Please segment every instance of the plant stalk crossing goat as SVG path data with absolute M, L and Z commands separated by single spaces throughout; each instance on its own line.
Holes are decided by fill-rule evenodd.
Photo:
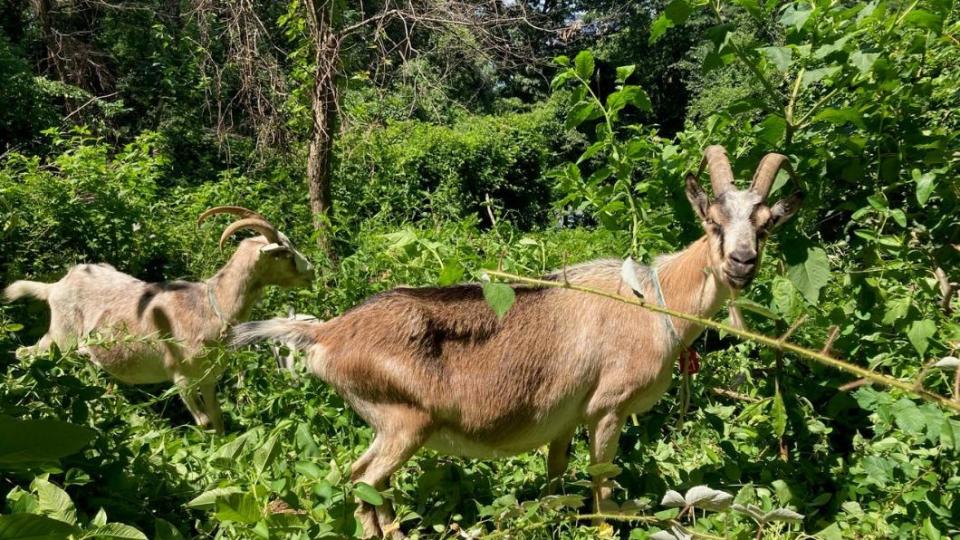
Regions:
M 72 268 L 56 283 L 17 281 L 3 291 L 8 302 L 27 296 L 47 301 L 51 311 L 50 328 L 37 344 L 24 349 L 26 353 L 44 353 L 54 344 L 64 350 L 76 347 L 79 352 L 125 384 L 142 384 L 172 381 L 179 387 L 181 397 L 198 425 L 223 431 L 222 415 L 216 395 L 216 385 L 223 370 L 219 358 L 227 328 L 248 318 L 252 307 L 259 299 L 265 286 L 308 286 L 313 280 L 313 267 L 285 236 L 259 214 L 242 207 L 213 207 L 199 216 L 197 225 L 210 216 L 227 213 L 240 217 L 222 232 L 220 249 L 233 234 L 243 229 L 253 230 L 261 235 L 242 240 L 233 256 L 214 276 L 203 282 L 180 281 L 148 283 L 121 272 L 106 264 L 81 264 Z
M 703 331 L 687 320 L 673 319 L 666 325 L 663 316 L 609 299 L 570 290 L 514 286 L 517 300 L 501 320 L 486 303 L 480 285 L 471 284 L 440 288 L 399 288 L 374 296 L 361 305 L 327 322 L 307 322 L 279 319 L 241 324 L 234 329 L 233 344 L 241 345 L 264 339 L 277 339 L 305 350 L 309 370 L 334 387 L 376 433 L 371 446 L 352 466 L 352 479 L 384 490 L 391 475 L 421 447 L 468 457 L 508 456 L 549 444 L 548 489 L 566 468 L 569 444 L 578 425 L 587 425 L 592 463 L 612 462 L 625 418 L 649 410 L 669 387 L 677 355 Z M 796 213 L 803 196 L 798 192 L 770 206 L 764 203 L 778 170 L 787 162 L 782 154 L 767 154 L 759 165 L 748 190 L 737 190 L 726 153 L 719 145 L 707 148 L 699 171 L 708 168 L 715 198 L 711 201 L 698 183 L 698 175 L 687 174 L 686 193 L 707 234 L 680 252 L 660 257 L 652 268 L 635 267 L 637 291 L 651 299 L 662 297 L 668 308 L 710 318 L 727 298 L 749 285 L 755 275 L 766 234 Z M 599 260 L 571 267 L 547 277 L 626 295 L 632 292 L 621 277 L 622 260 Z M 377 508 L 362 502 L 357 514 L 368 535 L 398 534 L 389 500 Z M 605 477 L 593 478 L 596 505 L 611 497 L 612 483 Z

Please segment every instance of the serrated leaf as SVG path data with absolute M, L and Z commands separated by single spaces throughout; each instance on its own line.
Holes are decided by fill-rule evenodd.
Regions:
M 865 74 L 871 71 L 873 65 L 879 57 L 879 53 L 865 53 L 862 51 L 855 51 L 850 54 L 849 60 L 851 64 L 859 70 L 861 74 Z
M 628 77 L 635 71 L 635 64 L 620 66 L 616 68 L 616 82 L 621 83 L 625 82 Z
M 623 471 L 620 467 L 612 463 L 606 462 L 608 463 L 599 463 L 591 465 L 587 469 L 588 474 L 593 477 L 612 478 L 617 476 Z
M 881 322 L 884 324 L 890 325 L 907 315 L 912 304 L 911 297 L 894 297 L 887 300 L 885 304 L 885 311 L 884 316 Z
M 841 70 L 841 66 L 830 66 L 826 67 L 805 71 L 801 79 L 801 86 L 805 88 L 824 79 L 832 76 Z
M 651 25 L 650 30 L 650 35 L 648 39 L 648 43 L 652 44 L 659 40 L 666 32 L 670 28 L 674 26 L 674 24 L 665 13 L 661 13 L 654 21 Z
M 515 293 L 512 287 L 505 284 L 486 281 L 482 283 L 483 296 L 496 314 L 498 318 L 502 318 L 506 314 L 513 304 L 515 300 Z
M 791 64 L 793 51 L 788 47 L 762 47 L 757 49 L 765 57 L 781 72 L 783 72 L 787 70 Z
M 279 438 L 279 434 L 274 434 L 254 453 L 253 462 L 258 475 L 262 475 L 265 470 L 273 463 L 280 451 Z
M 784 26 L 792 27 L 796 30 L 801 30 L 813 12 L 811 8 L 801 8 L 796 4 L 789 4 L 779 22 Z
M 585 101 L 576 104 L 568 113 L 565 125 L 565 129 L 571 129 L 578 126 L 585 121 L 598 117 L 602 114 L 598 107 L 592 102 Z
M 818 247 L 811 247 L 806 249 L 806 259 L 787 268 L 787 276 L 804 298 L 814 305 L 818 303 L 820 290 L 829 282 L 830 276 L 829 261 L 825 251 Z
M 929 340 L 936 332 L 937 328 L 935 323 L 928 319 L 922 319 L 912 323 L 907 332 L 907 336 L 910 342 L 921 356 L 925 354 L 929 346 Z
M 668 507 L 684 507 L 686 504 L 686 502 L 683 495 L 676 491 L 672 490 L 668 490 L 662 499 L 660 505 Z
M 354 493 L 357 497 L 366 502 L 375 506 L 379 506 L 383 504 L 384 500 L 381 494 L 373 487 L 363 482 L 357 482 L 354 486 Z
M 575 68 L 577 75 L 583 79 L 588 80 L 592 77 L 594 70 L 595 63 L 592 54 L 589 50 L 584 50 L 579 52 L 574 60 Z

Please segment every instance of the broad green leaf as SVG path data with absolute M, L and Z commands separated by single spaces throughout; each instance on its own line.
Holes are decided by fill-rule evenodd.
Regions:
M 438 284 L 441 286 L 449 286 L 461 282 L 465 272 L 465 268 L 455 261 L 451 261 L 444 264 L 440 272 L 438 279 Z
M 777 47 L 763 47 L 756 49 L 760 51 L 781 73 L 787 70 L 791 64 L 793 52 L 789 47 Z
M 45 516 L 33 514 L 15 514 L 11 515 L 0 516 L 0 540 L 65 540 L 79 536 L 82 532 L 76 526 L 54 519 Z
M 32 486 L 33 490 L 36 491 L 38 499 L 38 511 L 43 514 L 63 522 L 73 525 L 77 525 L 77 518 L 76 509 L 73 502 L 64 490 L 48 481 L 38 478 L 33 481 Z
M 279 434 L 277 433 L 268 438 L 266 442 L 254 452 L 253 462 L 258 475 L 262 475 L 265 470 L 273 463 L 280 451 L 279 438 Z
M 732 504 L 734 497 L 730 494 L 723 491 L 717 490 L 704 485 L 699 485 L 689 489 L 684 496 L 684 500 L 687 506 L 695 506 L 699 508 L 714 511 L 723 511 Z
M 52 419 L 33 419 L 21 420 L 5 415 L 0 415 L 0 470 L 8 468 L 16 468 L 53 462 L 62 457 L 78 452 L 92 440 L 97 433 L 91 429 Z
M 507 312 L 513 304 L 515 300 L 515 293 L 512 287 L 506 284 L 486 281 L 482 285 L 483 294 L 486 300 L 496 314 L 498 318 L 502 318 Z
M 762 521 L 767 522 L 775 521 L 780 522 L 797 522 L 802 521 L 804 516 L 792 510 L 785 508 L 780 508 L 771 511 L 764 514 Z
M 129 525 L 118 523 L 108 523 L 108 524 L 88 530 L 83 538 L 91 538 L 117 540 L 147 540 L 147 536 L 142 532 L 135 528 Z
M 599 477 L 610 478 L 618 476 L 623 471 L 620 467 L 612 463 L 607 462 L 605 463 L 599 463 L 591 465 L 587 469 L 588 474 L 593 477 Z
M 596 118 L 602 115 L 602 111 L 598 108 L 594 102 L 583 101 L 577 104 L 568 112 L 567 119 L 565 123 L 565 129 L 571 129 L 578 126 L 585 121 Z
M 878 53 L 865 53 L 862 51 L 855 51 L 850 54 L 849 62 L 863 74 L 870 72 L 879 55 Z
M 186 540 L 182 534 L 174 525 L 163 519 L 157 518 L 154 525 L 154 540 Z
M 263 517 L 261 507 L 255 496 L 249 493 L 236 493 L 227 496 L 218 498 L 217 502 L 215 516 L 221 521 L 229 521 L 247 524 L 252 524 L 257 522 Z
M 664 14 L 676 25 L 680 25 L 684 23 L 692 12 L 692 8 L 688 0 L 673 0 L 665 7 Z
M 826 252 L 820 247 L 809 247 L 806 251 L 806 257 L 803 261 L 787 268 L 787 276 L 808 302 L 814 305 L 818 304 L 820 291 L 830 280 L 830 267 Z
M 786 132 L 786 122 L 784 118 L 778 115 L 772 114 L 764 119 L 759 125 L 759 130 L 757 134 L 757 138 L 766 144 L 773 147 L 779 146 Z
M 185 507 L 208 510 L 214 508 L 218 499 L 227 497 L 234 494 L 242 493 L 241 488 L 234 486 L 229 486 L 210 489 L 202 493 L 185 504 Z
M 381 505 L 384 501 L 382 495 L 373 487 L 368 484 L 361 482 L 359 482 L 354 485 L 354 492 L 356 496 L 362 500 L 375 506 Z
M 779 22 L 782 26 L 792 27 L 798 31 L 802 29 L 813 12 L 811 8 L 805 7 L 800 8 L 798 4 L 789 4 Z
M 911 297 L 891 297 L 885 304 L 885 313 L 881 323 L 889 325 L 893 324 L 898 320 L 906 316 L 912 304 Z
M 635 71 L 635 64 L 620 66 L 616 68 L 616 82 L 620 83 L 624 83 L 629 76 Z
M 903 430 L 908 433 L 916 435 L 922 434 L 924 428 L 926 424 L 924 415 L 914 402 L 907 398 L 900 398 L 893 406 L 893 415 L 896 425 Z
M 842 532 L 837 523 L 832 523 L 832 524 L 816 533 L 815 538 L 822 540 L 843 540 L 843 536 Z
M 589 80 L 592 76 L 594 72 L 594 65 L 595 67 L 594 59 L 590 51 L 584 50 L 576 55 L 574 62 L 576 71 L 578 76 L 585 80 Z
M 928 540 L 941 540 L 942 536 L 941 532 L 936 528 L 932 522 L 930 517 L 928 515 L 923 522 L 922 532 L 927 539 Z
M 928 172 L 921 174 L 918 169 L 912 169 L 912 175 L 913 179 L 916 184 L 916 196 L 917 200 L 920 205 L 925 205 L 929 199 L 935 187 L 935 174 Z
M 806 71 L 805 71 L 801 79 L 801 86 L 805 88 L 824 79 L 832 76 L 840 71 L 841 67 L 835 65 Z
M 851 123 L 861 128 L 865 128 L 862 114 L 852 108 L 845 108 L 841 109 L 831 108 L 826 108 L 815 115 L 813 119 L 828 122 L 837 125 L 842 125 L 846 123 Z
M 907 332 L 908 339 L 920 355 L 924 355 L 928 348 L 929 344 L 929 340 L 936 332 L 937 328 L 935 323 L 928 319 L 924 319 L 913 322 Z
M 670 28 L 674 26 L 674 24 L 665 13 L 661 13 L 654 21 L 651 25 L 650 30 L 649 43 L 652 44 L 659 40 L 666 32 Z

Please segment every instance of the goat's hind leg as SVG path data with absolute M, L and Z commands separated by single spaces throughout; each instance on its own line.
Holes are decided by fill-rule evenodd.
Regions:
M 561 477 L 566 470 L 569 462 L 569 456 L 570 448 L 573 436 L 573 432 L 554 439 L 549 445 L 547 461 L 547 483 L 544 491 L 546 495 L 551 495 L 555 493 L 560 485 Z
M 419 449 L 426 440 L 430 417 L 425 413 L 406 406 L 392 406 L 379 412 L 378 417 L 381 425 L 377 427 L 377 434 L 369 449 L 353 464 L 351 477 L 354 482 L 363 482 L 370 485 L 379 491 L 386 489 L 391 475 Z M 389 500 L 384 500 L 383 504 L 376 507 L 360 500 L 357 516 L 364 528 L 365 537 L 380 537 L 401 538 L 405 537 L 396 523 L 392 505 Z
M 216 432 L 219 434 L 224 434 L 224 426 L 222 414 L 216 392 L 217 381 L 212 382 L 206 382 L 200 385 L 200 390 L 206 415 Z
M 591 463 L 593 465 L 612 462 L 617 452 L 619 437 L 625 421 L 625 417 L 615 412 L 608 412 L 598 417 L 589 427 Z M 593 478 L 594 505 L 596 513 L 603 513 L 606 507 L 610 506 L 614 483 L 604 475 L 599 475 Z

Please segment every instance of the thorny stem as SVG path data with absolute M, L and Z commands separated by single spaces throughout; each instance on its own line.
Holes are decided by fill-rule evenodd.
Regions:
M 769 336 L 735 328 L 729 325 L 657 305 L 649 303 L 640 298 L 623 296 L 616 293 L 562 282 L 531 278 L 494 270 L 484 270 L 488 275 L 516 282 L 540 287 L 569 289 L 608 298 L 625 303 L 636 305 L 645 309 L 696 323 L 701 326 L 719 330 L 738 337 L 766 345 L 776 350 L 790 352 L 836 369 L 888 387 L 896 388 L 956 412 L 960 412 L 960 403 L 924 389 L 915 387 L 913 383 L 893 378 L 830 356 L 824 352 L 819 352 Z

